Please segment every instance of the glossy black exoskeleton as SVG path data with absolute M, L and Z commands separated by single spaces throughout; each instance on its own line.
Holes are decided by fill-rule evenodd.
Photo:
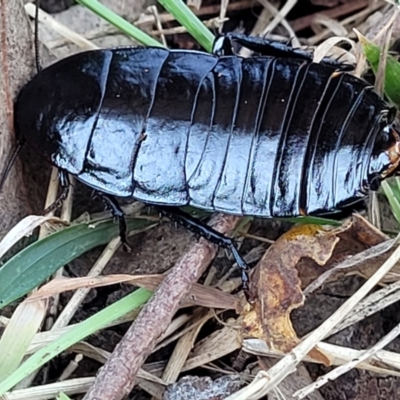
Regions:
M 151 204 L 176 207 L 190 205 L 210 211 L 261 217 L 287 217 L 332 213 L 345 208 L 362 198 L 384 178 L 398 167 L 400 159 L 400 139 L 393 127 L 394 112 L 366 82 L 339 69 L 337 63 L 326 60 L 321 64 L 313 63 L 310 54 L 284 45 L 279 46 L 266 40 L 231 34 L 220 43 L 214 55 L 196 51 L 168 50 L 160 48 L 128 48 L 89 51 L 68 57 L 41 71 L 22 89 L 15 106 L 15 125 L 17 134 L 21 135 L 54 165 L 95 189 L 108 195 L 134 198 Z M 259 54 L 249 58 L 243 58 L 228 53 L 234 40 Z

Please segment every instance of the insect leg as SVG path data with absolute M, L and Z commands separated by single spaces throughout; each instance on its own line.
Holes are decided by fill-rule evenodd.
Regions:
M 249 290 L 249 279 L 248 266 L 237 249 L 232 239 L 218 232 L 209 226 L 203 223 L 197 219 L 177 208 L 173 207 L 158 207 L 162 214 L 169 218 L 171 220 L 178 223 L 193 232 L 203 237 L 216 245 L 229 249 L 232 253 L 236 262 L 241 270 L 241 276 L 244 292 L 248 300 L 250 299 Z
M 288 42 L 283 42 L 255 36 L 248 36 L 240 33 L 230 32 L 216 39 L 213 46 L 213 53 L 220 56 L 225 55 L 233 55 L 235 44 L 242 46 L 254 52 L 264 56 L 278 57 L 283 58 L 292 58 L 313 61 L 313 52 L 305 49 L 295 48 Z M 354 70 L 354 66 L 338 60 L 326 57 L 319 63 L 327 65 L 342 71 L 349 71 Z
M 57 199 L 48 207 L 44 210 L 43 215 L 45 215 L 52 211 L 53 211 L 61 207 L 64 201 L 68 196 L 69 190 L 70 185 L 69 176 L 67 172 L 61 169 L 59 169 L 59 178 L 61 189 L 61 193 Z
M 127 240 L 127 228 L 125 219 L 125 215 L 114 196 L 100 192 L 97 192 L 107 208 L 110 210 L 114 218 L 118 219 L 119 225 L 119 235 L 125 251 L 130 252 L 131 248 Z
M 234 53 L 233 49 L 236 43 L 237 44 L 246 48 L 256 53 L 266 56 L 292 58 L 298 58 L 308 60 L 312 60 L 312 52 L 292 47 L 290 43 L 277 41 L 255 36 L 248 36 L 240 33 L 230 32 L 216 39 L 213 46 L 213 53 L 217 55 L 231 55 Z

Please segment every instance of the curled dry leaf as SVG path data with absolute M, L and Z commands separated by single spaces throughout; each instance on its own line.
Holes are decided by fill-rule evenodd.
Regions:
M 269 249 L 259 263 L 252 279 L 253 295 L 257 292 L 253 309 L 245 314 L 243 324 L 245 336 L 263 339 L 270 348 L 286 352 L 290 351 L 299 341 L 290 321 L 290 314 L 292 310 L 303 305 L 304 299 L 301 289 L 301 285 L 296 266 L 301 258 L 308 257 L 320 265 L 324 265 L 330 258 L 335 246 L 338 242 L 337 232 L 344 228 L 335 229 L 313 225 L 300 225 L 293 228 L 277 240 Z
M 276 241 L 269 249 L 256 268 L 252 281 L 252 293 L 255 298 L 254 306 L 250 309 L 244 310 L 243 332 L 245 337 L 260 338 L 273 350 L 289 352 L 299 341 L 290 320 L 291 311 L 303 305 L 304 297 L 302 289 L 314 281 L 318 283 L 314 290 L 325 282 L 330 281 L 346 274 L 355 273 L 368 277 L 372 275 L 392 250 L 390 246 L 384 246 L 383 251 L 372 251 L 374 247 L 392 243 L 388 237 L 359 215 L 355 215 L 343 223 L 340 228 L 324 227 L 313 225 L 302 225 L 296 226 Z M 395 266 L 391 274 L 386 277 L 386 282 L 394 279 L 399 275 L 400 267 Z M 370 256 L 361 257 L 364 252 L 371 252 Z M 307 293 L 311 292 L 307 287 Z
M 299 261 L 297 267 L 303 288 L 307 287 L 306 293 L 309 293 L 320 287 L 323 283 L 335 280 L 344 275 L 351 274 L 357 274 L 367 278 L 374 274 L 375 272 L 389 256 L 393 252 L 392 243 L 389 239 L 389 237 L 376 228 L 360 215 L 354 214 L 337 234 L 340 240 L 328 262 L 322 267 L 310 259 L 303 259 Z M 400 264 L 394 266 L 390 273 L 386 275 L 383 281 L 386 283 L 396 281 L 400 273 Z

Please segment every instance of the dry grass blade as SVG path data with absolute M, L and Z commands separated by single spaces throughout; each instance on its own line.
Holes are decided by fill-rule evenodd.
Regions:
M 232 328 L 228 326 L 226 326 L 221 329 L 214 332 L 210 335 L 197 343 L 183 367 L 181 371 L 187 371 L 204 365 L 216 360 L 241 348 L 241 339 L 238 330 Z
M 351 25 L 358 20 L 362 20 L 366 19 L 369 15 L 383 7 L 384 3 L 384 0 L 379 0 L 376 2 L 371 2 L 368 6 L 357 13 L 355 13 L 346 18 L 341 21 L 341 25 L 346 28 L 350 29 Z M 326 29 L 320 32 L 308 39 L 308 43 L 311 45 L 314 45 L 327 38 L 332 33 L 330 29 Z
M 101 349 L 86 342 L 79 342 L 72 346 L 69 351 L 73 352 L 80 353 L 87 357 L 97 361 L 98 362 L 103 364 L 111 357 L 111 353 L 103 349 Z M 148 381 L 163 385 L 167 384 L 161 379 L 146 370 L 140 369 L 137 376 L 138 378 L 148 380 Z
M 74 359 L 69 362 L 66 368 L 64 368 L 64 369 L 60 375 L 58 380 L 61 382 L 67 380 L 76 370 L 79 366 L 80 362 L 84 359 L 82 354 L 77 354 L 74 358 Z
M 229 5 L 229 1 L 231 0 L 221 0 L 221 6 L 218 19 L 219 19 L 221 22 L 219 26 L 219 31 L 218 29 L 219 34 L 222 34 L 223 26 L 223 22 L 226 18 L 225 19 L 226 15 Z
M 56 201 L 59 186 L 58 173 L 58 169 L 54 167 L 51 169 L 51 173 L 48 188 L 45 202 L 44 209 L 46 209 Z M 42 226 L 40 230 L 38 239 L 40 240 L 41 239 L 45 237 L 49 234 L 49 230 L 46 227 Z M 54 216 L 54 211 L 53 211 L 49 213 L 48 212 L 48 216 Z
M 66 381 L 37 386 L 27 389 L 15 390 L 7 394 L 6 400 L 37 400 L 50 399 L 54 398 L 59 395 L 60 392 L 62 392 L 69 396 L 77 394 L 85 393 L 94 381 L 95 377 L 88 377 L 84 378 L 72 379 Z
M 154 16 L 154 17 L 158 31 L 160 32 L 160 36 L 163 44 L 166 48 L 167 46 L 167 44 L 165 36 L 163 32 L 162 24 L 160 18 L 158 11 L 156 6 L 150 6 L 149 8 Z
M 282 8 L 274 18 L 267 26 L 262 33 L 261 36 L 268 34 L 268 32 L 272 32 L 285 18 L 286 16 L 292 9 L 296 4 L 298 0 L 287 0 Z
M 168 327 L 164 334 L 160 337 L 159 342 L 160 344 L 153 350 L 156 351 L 163 347 L 169 343 L 170 338 L 172 338 L 172 340 L 176 340 L 176 339 L 173 334 L 179 329 L 185 325 L 191 320 L 193 319 L 193 315 L 191 313 L 187 314 L 182 314 L 172 320 L 171 324 Z
M 320 31 L 321 27 L 325 27 L 329 29 L 334 35 L 339 37 L 348 35 L 348 32 L 342 24 L 338 21 L 331 18 L 330 17 L 323 14 L 320 14 L 315 17 L 311 24 L 311 28 L 316 32 Z
M 398 370 L 400 366 L 400 354 L 388 351 L 380 350 L 368 360 L 364 361 L 357 365 L 357 368 L 360 369 L 384 375 L 393 376 L 399 376 L 400 374 Z M 363 351 L 352 349 L 353 348 L 339 346 L 324 342 L 319 342 L 315 347 L 328 358 L 331 366 L 340 366 L 359 358 L 363 353 Z M 286 354 L 269 348 L 264 342 L 258 339 L 246 339 L 243 344 L 243 348 L 245 351 L 255 355 L 277 358 L 284 358 Z M 321 360 L 314 358 L 312 355 L 308 354 L 304 357 L 303 361 L 321 364 Z
M 335 266 L 322 274 L 305 288 L 303 292 L 305 296 L 309 295 L 324 284 L 329 278 L 340 271 L 345 271 L 345 270 L 365 262 L 366 261 L 380 256 L 384 254 L 393 248 L 397 243 L 395 239 L 391 239 L 382 243 L 380 243 L 355 255 L 340 263 Z
M 381 350 L 392 341 L 400 334 L 400 324 L 398 324 L 391 332 L 379 341 L 376 345 L 369 349 L 363 352 L 361 352 L 360 356 L 346 364 L 343 365 L 333 370 L 327 374 L 317 379 L 317 381 L 310 385 L 295 393 L 294 396 L 300 399 L 304 398 L 309 394 L 321 387 L 328 382 L 338 378 L 340 376 L 354 368 L 359 364 L 368 359 Z
M 6 252 L 12 248 L 17 242 L 25 236 L 27 236 L 32 233 L 32 231 L 46 222 L 51 222 L 64 223 L 60 218 L 49 216 L 36 216 L 32 215 L 24 218 L 7 233 L 4 237 L 0 243 L 0 258 L 2 258 Z
M 197 324 L 188 332 L 179 339 L 174 349 L 165 369 L 164 370 L 162 378 L 169 384 L 176 382 L 176 381 L 189 354 L 194 345 L 195 341 L 200 330 L 207 321 L 214 316 L 213 312 L 202 309 L 197 309 L 195 312 L 195 316 L 191 323 Z
M 293 399 L 293 393 L 311 383 L 312 379 L 308 371 L 306 366 L 302 362 L 297 368 L 295 372 L 289 376 L 277 387 L 271 393 L 268 397 L 268 400 L 286 400 Z M 262 369 L 266 370 L 272 367 L 275 362 L 274 358 L 259 357 L 259 364 Z M 307 400 L 325 400 L 317 390 L 309 396 Z
M 57 329 L 66 326 L 68 324 L 78 308 L 80 306 L 91 289 L 90 286 L 86 288 L 82 288 L 77 290 L 72 297 L 66 306 L 65 306 L 55 322 L 52 329 Z M 88 273 L 87 277 L 92 277 L 100 275 L 106 265 L 120 245 L 121 241 L 119 237 L 117 237 L 110 242 L 103 251 L 98 259 Z
M 315 49 L 314 56 L 314 62 L 321 62 L 321 61 L 324 57 L 328 56 L 331 51 L 338 43 L 345 42 L 351 45 L 351 46 L 354 51 L 355 47 L 355 41 L 351 40 L 346 37 L 335 37 L 328 39 L 321 44 Z M 354 64 L 355 62 L 355 58 L 353 58 Z M 343 54 L 341 55 L 345 54 L 347 53 L 341 53 Z
M 140 275 L 116 274 L 114 275 L 100 276 L 96 275 L 77 278 L 71 278 L 59 277 L 52 280 L 33 293 L 26 301 L 31 302 L 41 299 L 47 299 L 51 297 L 67 291 L 78 290 L 90 288 L 103 287 L 118 284 L 125 283 L 146 288 L 153 291 L 157 289 L 165 277 L 162 275 Z M 190 294 L 180 301 L 179 307 L 197 306 L 195 305 L 211 308 L 236 309 L 238 305 L 238 299 L 236 296 L 223 292 L 216 288 L 208 287 L 195 283 L 190 290 Z M 57 330 L 63 327 L 58 326 Z
M 365 10 L 369 5 L 370 1 L 366 0 L 360 0 L 356 1 L 350 1 L 338 6 L 325 11 L 323 13 L 331 18 L 337 18 L 344 15 L 348 15 L 354 12 L 361 10 Z M 291 21 L 291 25 L 293 29 L 297 32 L 310 27 L 313 20 L 321 13 L 317 11 L 317 13 L 304 16 Z M 380 6 L 382 8 L 382 2 Z
M 57 21 L 48 14 L 41 10 L 39 10 L 39 21 L 47 26 L 71 42 L 76 44 L 79 47 L 84 50 L 98 49 L 98 47 L 88 40 Z M 33 18 L 35 17 L 35 4 L 29 3 L 25 5 L 25 9 L 29 16 Z
M 25 356 L 26 351 L 33 338 L 41 326 L 46 313 L 47 305 L 47 300 L 39 300 L 35 302 L 24 302 L 20 304 L 14 312 L 1 337 L 0 342 L 0 352 L 1 356 L 0 369 L 0 382 L 12 374 L 19 366 Z
M 195 322 L 191 321 L 196 317 L 196 314 L 184 315 L 183 316 L 184 317 L 181 322 L 180 320 L 182 316 L 180 316 L 174 319 L 169 327 L 162 337 L 159 341 L 159 343 L 152 352 L 154 353 L 172 343 L 176 341 L 189 332 L 197 328 L 197 326 L 203 325 L 203 319 L 200 319 Z M 186 324 L 186 327 L 179 331 L 177 330 L 181 327 Z M 189 324 L 187 323 L 192 322 Z M 185 321 L 185 323 L 182 322 Z
M 395 7 L 392 18 L 390 19 L 388 23 L 380 33 L 385 36 L 383 40 L 384 44 L 381 54 L 378 71 L 376 75 L 375 89 L 379 94 L 383 96 L 384 92 L 385 77 L 385 73 L 387 62 L 387 56 L 390 45 L 391 37 L 392 37 L 393 27 L 394 21 L 398 18 L 400 11 L 399 7 Z
M 372 315 L 394 303 L 400 300 L 400 281 L 399 281 L 386 286 L 382 289 L 371 294 L 363 300 L 359 302 L 346 319 L 345 319 L 333 329 L 331 333 L 332 335 Z
M 60 215 L 60 218 L 64 221 L 71 222 L 74 191 L 74 187 L 75 179 L 72 177 L 70 177 L 70 184 L 68 193 L 67 197 L 63 203 Z M 48 317 L 45 324 L 45 330 L 49 330 L 53 328 L 54 320 L 53 316 L 57 315 L 58 311 L 60 298 L 59 293 L 53 296 L 49 309 L 48 313 Z M 63 276 L 64 266 L 57 271 L 53 275 L 53 279 L 57 278 L 61 278 Z
M 265 8 L 261 14 L 259 19 L 258 19 L 256 24 L 252 31 L 252 35 L 262 35 L 266 31 L 269 24 L 265 24 L 270 20 L 265 17 L 269 15 L 275 16 L 276 19 L 279 14 L 279 10 L 272 4 L 267 0 L 258 0 L 258 2 Z M 292 42 L 295 47 L 299 47 L 300 43 L 297 37 L 290 24 L 284 18 L 279 21 L 287 31 L 290 38 L 291 38 Z M 244 55 L 249 54 L 242 49 L 240 53 Z

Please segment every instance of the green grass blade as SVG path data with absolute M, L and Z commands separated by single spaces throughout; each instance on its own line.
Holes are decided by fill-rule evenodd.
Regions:
M 393 214 L 398 223 L 400 224 L 400 188 L 399 184 L 400 182 L 400 178 L 397 177 L 389 180 L 382 181 L 381 188 L 388 200 Z
M 84 338 L 95 333 L 100 329 L 145 303 L 153 293 L 145 289 L 141 288 L 80 323 L 76 325 L 47 346 L 39 350 L 29 358 L 10 376 L 0 383 L 0 397 L 23 379 L 28 376 L 56 356 Z
M 342 222 L 337 220 L 329 219 L 320 217 L 308 216 L 304 216 L 306 217 L 286 218 L 275 218 L 277 219 L 288 222 L 299 224 L 308 224 L 323 225 L 327 225 L 338 226 L 342 225 Z
M 138 28 L 134 26 L 124 19 L 113 12 L 102 4 L 95 0 L 75 0 L 80 4 L 85 7 L 89 9 L 97 15 L 107 21 L 114 26 L 143 45 L 147 46 L 164 47 L 162 44 L 145 33 Z
M 400 63 L 392 56 L 388 53 L 386 62 L 385 77 L 384 90 L 385 94 L 392 103 L 398 107 L 400 106 Z M 372 69 L 375 75 L 378 71 L 381 53 L 381 49 L 376 45 L 368 40 L 364 37 L 362 35 L 358 34 L 361 45 L 362 43 L 363 50 Z
M 72 400 L 69 396 L 68 397 L 65 393 L 61 392 L 56 398 L 56 400 Z
M 6 262 L 0 269 L 0 309 L 15 300 L 23 296 L 43 282 L 57 270 L 82 254 L 91 249 L 97 246 L 106 244 L 113 238 L 119 234 L 119 226 L 110 219 L 104 221 L 85 223 L 72 226 L 50 235 L 43 239 L 32 244 L 24 249 Z M 128 230 L 133 230 L 142 229 L 155 223 L 146 219 L 130 218 L 126 218 Z
M 30 302 L 22 307 L 17 307 L 9 324 L 0 337 L 0 352 L 1 356 L 0 367 L 0 382 L 5 379 L 10 375 L 18 368 L 22 361 L 26 356 L 26 352 L 32 340 L 42 325 L 45 309 L 44 304 L 39 302 L 35 303 Z
M 178 22 L 187 29 L 187 30 L 198 42 L 206 51 L 211 52 L 213 44 L 215 37 L 209 30 L 201 21 L 187 6 L 182 0 L 157 0 L 169 13 L 173 15 Z

